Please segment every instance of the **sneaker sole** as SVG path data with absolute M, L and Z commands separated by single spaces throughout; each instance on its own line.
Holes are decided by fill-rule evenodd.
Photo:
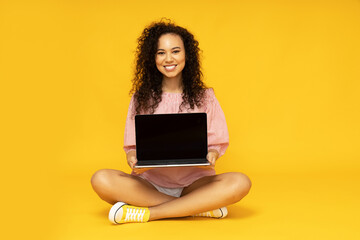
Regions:
M 115 224 L 118 224 L 118 222 L 116 222 L 116 215 L 120 208 L 124 205 L 126 205 L 126 203 L 122 202 L 119 202 L 115 203 L 112 207 L 109 212 L 109 216 L 108 217 L 110 221 L 111 222 Z

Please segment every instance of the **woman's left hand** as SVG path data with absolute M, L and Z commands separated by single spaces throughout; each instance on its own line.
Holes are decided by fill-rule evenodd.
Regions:
M 209 161 L 212 166 L 214 166 L 217 159 L 218 159 L 219 155 L 218 151 L 213 149 L 210 149 L 208 152 L 207 156 L 207 160 Z

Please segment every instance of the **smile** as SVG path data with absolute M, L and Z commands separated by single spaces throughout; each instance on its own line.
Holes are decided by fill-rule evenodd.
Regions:
M 177 65 L 170 65 L 168 66 L 164 66 L 164 67 L 167 71 L 171 71 L 174 70 Z

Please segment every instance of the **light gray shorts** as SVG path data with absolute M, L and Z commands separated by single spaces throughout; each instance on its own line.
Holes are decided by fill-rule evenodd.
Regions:
M 176 197 L 180 197 L 182 192 L 184 188 L 183 187 L 179 188 L 168 188 L 159 186 L 154 183 L 151 182 L 147 180 L 141 176 L 138 176 L 145 180 L 151 184 L 160 192 L 170 196 Z

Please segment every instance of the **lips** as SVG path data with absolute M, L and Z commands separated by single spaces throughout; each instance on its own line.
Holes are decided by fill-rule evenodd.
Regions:
M 164 66 L 164 67 L 167 71 L 171 71 L 174 70 L 177 65 L 166 65 L 168 66 Z

